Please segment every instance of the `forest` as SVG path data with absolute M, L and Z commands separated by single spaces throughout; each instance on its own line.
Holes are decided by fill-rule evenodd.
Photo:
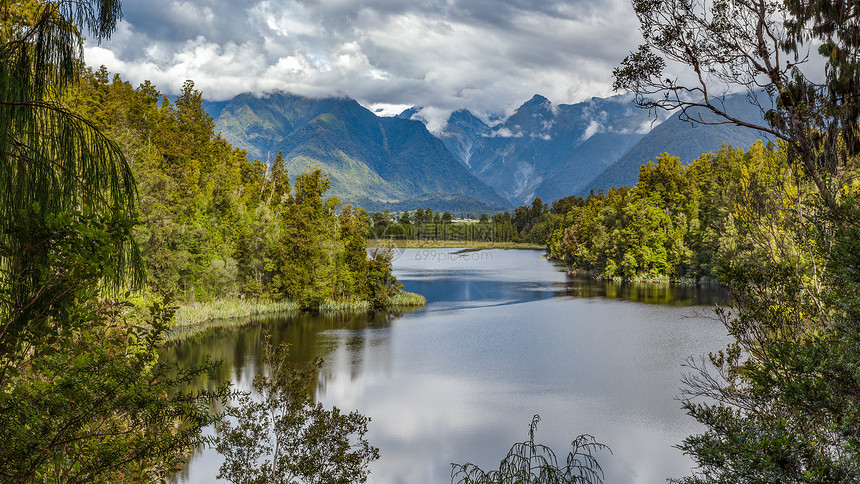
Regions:
M 394 241 L 401 240 L 421 241 L 431 245 L 440 241 L 457 241 L 467 245 L 476 242 L 499 243 L 509 242 L 545 245 L 554 229 L 558 227 L 566 210 L 583 198 L 571 196 L 554 201 L 551 206 L 544 203 L 539 197 L 530 204 L 515 208 L 513 215 L 509 212 L 499 212 L 491 216 L 483 212 L 477 220 L 455 221 L 451 212 L 434 212 L 430 207 L 401 212 L 393 215 L 387 211 L 374 213 L 371 218 L 372 224 L 369 228 L 367 236 L 374 239 Z
M 776 253 L 799 264 L 806 259 L 803 250 L 792 242 L 790 215 L 781 208 L 794 197 L 795 202 L 802 185 L 797 168 L 787 161 L 785 148 L 759 142 L 746 150 L 724 146 L 718 153 L 706 153 L 685 167 L 677 157 L 666 154 L 642 166 L 637 184 L 631 188 L 621 187 L 593 194 L 572 207 L 547 241 L 548 255 L 569 264 L 573 272 L 581 276 L 611 279 L 718 284 L 722 279 L 725 262 L 753 264 Z
M 364 301 L 383 308 L 401 291 L 385 252 L 367 253 L 364 238 L 382 225 L 399 226 L 404 236 L 432 224 L 416 212 L 395 223 L 369 214 L 324 196 L 330 182 L 320 170 L 287 176 L 280 154 L 270 164 L 254 162 L 213 133 L 212 121 L 202 109 L 202 95 L 189 80 L 174 101 L 147 82 L 136 88 L 104 69 L 89 70 L 83 62 L 82 35 L 101 41 L 115 32 L 122 13 L 115 0 L 4 2 L 0 14 L 0 344 L 0 479 L 4 482 L 148 482 L 169 480 L 198 445 L 211 444 L 227 457 L 223 476 L 235 482 L 316 481 L 325 467 L 332 482 L 363 482 L 378 451 L 365 440 L 367 418 L 314 404 L 306 391 L 320 362 L 296 369 L 285 359 L 286 348 L 266 346 L 267 375 L 259 375 L 253 384 L 262 402 L 225 385 L 207 386 L 217 363 L 182 369 L 158 357 L 173 319 L 174 303 L 241 297 L 295 301 L 301 309 L 316 311 L 327 301 Z M 597 277 L 696 282 L 719 281 L 733 293 L 733 306 L 714 310 L 733 340 L 725 349 L 687 364 L 680 404 L 704 429 L 677 445 L 697 466 L 681 483 L 756 482 L 839 483 L 860 481 L 860 209 L 857 159 L 860 154 L 860 39 L 856 32 L 860 8 L 851 2 L 736 1 L 695 2 L 633 0 L 644 43 L 614 70 L 615 88 L 630 92 L 641 107 L 655 109 L 707 108 L 734 124 L 745 124 L 724 111 L 710 87 L 714 79 L 749 91 L 754 102 L 763 86 L 769 95 L 764 125 L 752 126 L 774 139 L 745 151 L 726 147 L 685 166 L 669 154 L 642 168 L 637 185 L 544 205 L 542 201 L 479 221 L 509 239 L 548 240 L 549 253 L 583 274 Z M 548 468 L 508 467 L 506 458 L 498 472 L 457 465 L 464 482 L 503 482 L 507 471 L 569 478 Z M 269 431 L 291 450 L 258 467 L 241 465 L 263 459 Z M 824 71 L 811 76 L 798 67 L 810 42 L 824 59 Z M 694 69 L 691 85 L 663 75 L 668 60 Z M 586 481 L 601 481 L 588 460 Z M 214 438 L 201 433 L 209 425 L 219 426 Z M 600 445 L 592 440 L 579 442 L 586 450 Z M 133 293 L 147 306 L 132 305 Z
M 126 156 L 135 178 L 140 202 L 134 236 L 146 266 L 148 292 L 155 295 L 170 294 L 178 303 L 238 298 L 296 301 L 302 309 L 317 310 L 324 301 L 370 301 L 374 307 L 385 307 L 400 290 L 390 271 L 390 262 L 381 250 L 367 260 L 364 239 L 370 219 L 362 209 L 342 205 L 338 199 L 324 196 L 331 182 L 319 169 L 294 175 L 292 185 L 280 153 L 270 164 L 249 160 L 244 151 L 234 148 L 214 133 L 212 118 L 203 110 L 203 96 L 189 80 L 174 102 L 148 82 L 135 88 L 103 67 L 98 70 L 84 69 L 79 83 L 69 91 L 65 102 L 115 142 Z

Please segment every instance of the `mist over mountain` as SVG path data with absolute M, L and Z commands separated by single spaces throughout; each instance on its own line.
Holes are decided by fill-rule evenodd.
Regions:
M 620 96 L 606 99 L 594 98 L 581 103 L 554 105 L 547 99 L 536 94 L 508 118 L 492 126 L 487 125 L 467 111 L 455 111 L 439 136 L 452 153 L 475 175 L 515 205 L 529 203 L 536 197 L 552 200 L 582 191 L 588 183 L 619 158 L 645 134 L 650 126 L 648 113 L 638 109 L 627 98 Z
M 264 96 L 242 94 L 225 103 L 212 104 L 206 107 L 215 120 L 216 130 L 234 146 L 247 150 L 250 157 L 269 162 L 274 159 L 279 151 L 283 151 L 286 167 L 292 176 L 318 166 L 331 177 L 332 187 L 329 194 L 340 198 L 342 202 L 355 204 L 370 210 L 391 209 L 402 210 L 431 206 L 434 210 L 479 211 L 491 212 L 510 208 L 508 201 L 498 196 L 492 189 L 472 175 L 421 122 L 395 117 L 379 117 L 352 100 L 344 98 L 312 99 L 275 91 Z
M 488 122 L 463 109 L 452 113 L 442 131 L 433 136 L 421 121 L 421 108 L 411 108 L 394 117 L 379 117 L 350 98 L 314 99 L 278 92 L 260 96 L 244 93 L 226 102 L 210 103 L 206 106 L 223 137 L 235 146 L 246 149 L 250 157 L 269 162 L 282 150 L 291 175 L 320 166 L 332 179 L 331 195 L 371 210 L 411 210 L 420 207 L 471 213 L 498 211 L 529 203 L 538 196 L 547 202 L 570 195 L 586 195 L 589 191 L 636 183 L 640 167 L 665 152 L 680 157 L 686 164 L 704 153 L 718 150 L 724 143 L 745 149 L 762 136 L 757 131 L 728 124 L 704 125 L 681 121 L 679 112 L 660 124 L 645 110 L 636 107 L 628 96 L 594 98 L 580 103 L 555 105 L 537 94 L 507 118 Z M 726 109 L 742 119 L 762 124 L 762 113 L 741 94 L 726 97 Z M 691 110 L 690 114 L 709 122 L 719 121 L 711 112 Z
M 439 136 L 451 152 L 475 175 L 516 206 L 529 203 L 536 197 L 549 201 L 571 195 L 585 195 L 591 190 L 636 183 L 641 165 L 666 152 L 679 157 L 687 164 L 703 153 L 719 150 L 723 143 L 745 149 L 763 136 L 759 132 L 729 124 L 712 125 L 692 124 L 681 120 L 678 112 L 661 124 L 645 110 L 637 107 L 629 97 L 594 98 L 581 103 L 555 106 L 546 98 L 536 95 L 506 119 L 491 127 L 467 111 L 454 111 Z M 750 103 L 743 93 L 725 97 L 726 111 L 748 122 L 763 123 L 762 115 L 758 107 Z M 708 110 L 691 110 L 690 114 L 707 122 L 715 122 L 719 119 Z M 401 115 L 410 118 L 420 111 L 408 110 Z

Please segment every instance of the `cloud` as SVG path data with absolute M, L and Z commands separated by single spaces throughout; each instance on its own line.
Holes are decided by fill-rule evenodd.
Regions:
M 234 2 L 229 0 L 155 0 L 124 3 L 125 19 L 113 37 L 99 45 L 87 43 L 86 59 L 91 66 L 105 65 L 133 83 L 151 80 L 165 92 L 176 93 L 186 79 L 192 79 L 209 100 L 223 100 L 242 92 L 260 92 L 277 89 L 310 96 L 350 96 L 365 105 L 420 105 L 429 110 L 425 115 L 444 119 L 453 110 L 465 108 L 486 119 L 493 114 L 509 113 L 537 92 L 558 103 L 578 102 L 594 96 L 611 95 L 611 70 L 640 40 L 636 18 L 627 0 L 530 1 L 522 0 L 432 0 L 424 2 L 406 2 L 391 0 L 303 0 Z
M 515 132 L 507 127 L 503 127 L 494 129 L 487 133 L 482 134 L 482 136 L 492 138 L 498 137 L 501 138 L 519 138 L 524 136 L 523 131 L 519 130 Z
M 587 140 L 595 134 L 600 133 L 605 131 L 605 127 L 599 122 L 595 120 L 591 120 L 585 131 L 583 133 L 581 139 L 583 141 Z

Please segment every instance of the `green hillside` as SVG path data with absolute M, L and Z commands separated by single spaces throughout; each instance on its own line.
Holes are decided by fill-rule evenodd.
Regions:
M 353 203 L 371 210 L 398 207 L 413 209 L 431 202 L 434 209 L 445 210 L 493 211 L 510 208 L 508 202 L 497 195 L 492 189 L 469 173 L 453 156 L 441 141 L 430 134 L 422 123 L 405 119 L 378 117 L 353 100 L 332 98 L 316 100 L 277 92 L 260 97 L 245 93 L 214 109 L 216 128 L 229 143 L 247 150 L 250 157 L 269 162 L 281 151 L 289 173 L 295 174 L 319 167 L 332 178 L 331 194 L 348 203 Z

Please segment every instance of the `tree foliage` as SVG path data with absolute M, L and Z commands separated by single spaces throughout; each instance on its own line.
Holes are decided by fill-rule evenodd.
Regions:
M 581 203 L 572 205 L 550 239 L 549 252 L 552 257 L 569 263 L 573 269 L 593 276 L 609 278 L 709 282 L 718 282 L 728 261 L 744 261 L 748 263 L 774 257 L 798 261 L 810 259 L 792 240 L 786 222 L 796 217 L 793 212 L 782 210 L 784 202 L 798 193 L 797 171 L 787 163 L 784 150 L 765 146 L 758 142 L 747 151 L 724 147 L 716 153 L 703 155 L 688 166 L 683 166 L 678 158 L 667 154 L 641 167 L 638 184 L 631 188 L 614 188 L 605 193 L 590 196 Z
M 742 179 L 739 192 L 749 195 L 746 212 L 770 215 L 751 227 L 761 258 L 722 261 L 725 278 L 737 302 L 733 312 L 718 313 L 735 342 L 723 351 L 692 363 L 683 404 L 689 413 L 707 427 L 704 433 L 688 437 L 679 447 L 694 458 L 700 467 L 680 482 L 853 482 L 860 479 L 858 447 L 860 432 L 858 356 L 858 289 L 856 237 L 860 221 L 856 192 L 860 91 L 858 62 L 860 7 L 854 2 L 750 0 L 634 0 L 645 43 L 615 70 L 616 87 L 633 90 L 640 105 L 653 108 L 708 108 L 728 122 L 759 129 L 772 135 L 785 149 L 788 173 L 797 172 L 796 182 L 774 193 L 780 196 L 754 198 L 760 179 L 755 173 Z M 721 108 L 720 95 L 737 87 L 748 90 L 750 100 L 761 104 L 766 124 L 756 126 L 735 118 Z M 693 78 L 689 84 L 664 74 L 668 58 L 692 69 Z M 816 48 L 824 70 L 816 72 L 809 60 Z
M 110 260 L 130 236 L 131 223 L 90 212 L 42 214 L 32 212 L 15 226 L 7 227 L 9 238 L 29 240 L 33 247 L 25 259 L 26 264 L 4 273 L 0 285 L 0 300 L 29 300 L 6 319 L 0 363 L 0 436 L 6 443 L 0 451 L 0 479 L 4 482 L 100 482 L 164 480 L 180 469 L 187 455 L 203 441 L 199 431 L 216 418 L 209 414 L 207 404 L 227 396 L 227 388 L 190 394 L 180 388 L 212 370 L 212 364 L 186 370 L 158 361 L 158 353 L 173 312 L 161 305 L 150 308 L 147 321 L 129 320 L 127 304 L 104 297 L 103 281 L 112 266 Z M 0 253 L 7 254 L 11 248 L 0 246 Z
M 790 158 L 805 169 L 827 206 L 833 208 L 840 189 L 850 178 L 849 168 L 860 147 L 857 128 L 860 111 L 857 86 L 860 39 L 856 32 L 860 8 L 852 1 L 734 0 L 633 0 L 645 42 L 615 69 L 615 88 L 633 91 L 640 106 L 655 109 L 681 109 L 683 117 L 695 122 L 706 122 L 689 108 L 702 107 L 718 114 L 724 122 L 758 129 L 786 143 Z M 766 124 L 756 124 L 735 117 L 723 108 L 724 95 L 739 88 L 747 90 L 749 100 L 762 108 Z M 823 76 L 807 64 L 815 46 L 825 62 Z M 691 72 L 677 77 L 667 72 L 667 60 L 690 68 Z
M 16 223 L 16 219 L 36 207 L 42 215 L 78 209 L 85 204 L 94 210 L 133 216 L 136 198 L 134 178 L 122 152 L 89 121 L 64 107 L 60 101 L 67 88 L 77 80 L 82 63 L 82 41 L 79 29 L 85 29 L 97 39 L 106 38 L 112 33 L 120 16 L 119 2 L 107 0 L 36 2 L 5 2 L 0 12 L 0 129 L 0 224 Z M 108 281 L 118 286 L 128 281 L 139 282 L 142 276 L 134 245 L 130 241 L 119 248 L 115 277 Z M 0 260 L 3 271 L 18 263 L 13 255 L 8 254 Z M 4 245 L 15 244 L 14 240 L 5 238 Z
M 325 409 L 322 404 L 313 402 L 308 395 L 308 388 L 314 384 L 321 362 L 317 360 L 302 368 L 295 367 L 287 360 L 288 346 L 272 347 L 270 343 L 263 343 L 263 359 L 269 374 L 258 375 L 253 382 L 254 394 L 243 395 L 226 410 L 227 419 L 219 423 L 216 447 L 225 458 L 217 477 L 238 484 L 265 483 L 296 483 L 347 484 L 365 482 L 368 474 L 368 465 L 379 457 L 378 449 L 370 445 L 364 438 L 370 419 L 356 412 L 345 414 L 336 407 Z
M 278 153 L 271 164 L 248 160 L 244 151 L 235 149 L 214 133 L 213 121 L 202 108 L 203 96 L 189 80 L 174 103 L 147 81 L 136 88 L 104 69 L 84 72 L 83 82 L 69 98 L 82 114 L 97 120 L 100 127 L 123 148 L 139 181 L 141 222 L 135 233 L 150 275 L 152 292 L 172 294 L 178 300 L 190 302 L 229 297 L 292 299 L 308 310 L 315 310 L 323 300 L 363 299 L 376 290 L 369 285 L 371 264 L 358 262 L 359 252 L 367 259 L 363 238 L 370 220 L 361 209 L 343 207 L 337 199 L 324 196 L 330 185 L 329 178 L 318 169 L 294 176 L 292 183 L 285 167 L 283 153 Z
M 606 445 L 599 443 L 590 435 L 580 435 L 571 442 L 571 449 L 563 463 L 559 463 L 558 458 L 553 450 L 547 446 L 535 443 L 535 431 L 541 417 L 535 414 L 530 425 L 528 440 L 520 443 L 515 443 L 501 462 L 498 469 L 485 471 L 471 463 L 461 464 L 452 464 L 452 483 L 467 484 L 522 483 L 547 484 L 599 484 L 603 482 L 604 474 L 594 453 L 603 450 L 611 451 Z

